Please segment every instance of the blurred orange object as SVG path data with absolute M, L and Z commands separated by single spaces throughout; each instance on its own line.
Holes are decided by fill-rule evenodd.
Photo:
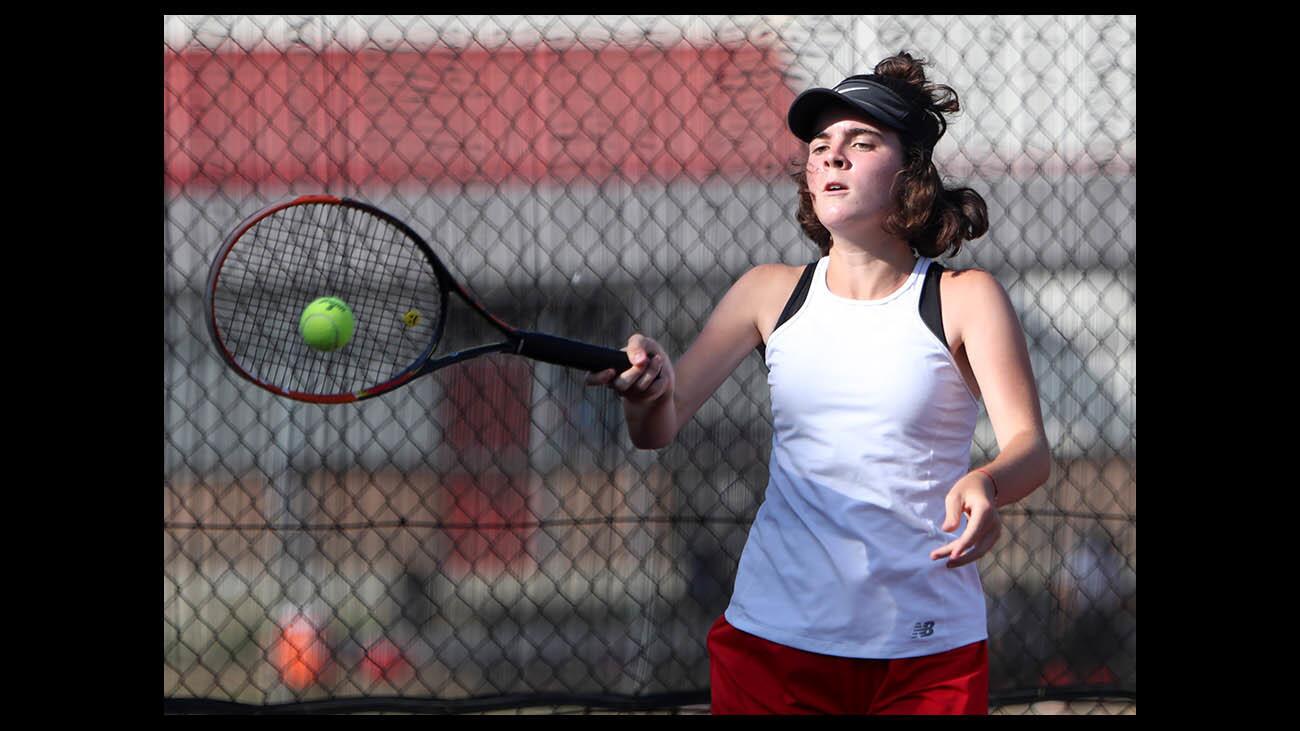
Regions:
M 385 638 L 376 642 L 367 650 L 366 655 L 362 663 L 362 671 L 373 681 L 386 680 L 390 682 L 400 682 L 408 675 L 409 665 L 405 660 L 400 649 L 393 643 Z
M 317 681 L 326 664 L 328 653 L 318 630 L 311 620 L 299 613 L 285 624 L 274 647 L 272 660 L 279 671 L 284 683 L 295 690 L 305 689 Z

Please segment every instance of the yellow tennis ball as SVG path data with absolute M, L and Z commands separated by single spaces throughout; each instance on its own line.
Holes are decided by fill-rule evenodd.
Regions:
M 335 297 L 323 297 L 315 300 L 305 308 L 300 318 L 299 328 L 302 336 L 309 346 L 320 351 L 327 352 L 340 349 L 348 343 L 353 335 L 355 323 L 352 311 L 344 301 Z

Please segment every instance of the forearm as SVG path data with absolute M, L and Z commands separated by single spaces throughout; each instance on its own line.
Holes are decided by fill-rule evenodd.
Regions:
M 1050 476 L 1051 464 L 1050 450 L 1042 433 L 1025 432 L 1009 440 L 994 460 L 987 464 L 981 465 L 976 469 L 988 474 L 996 485 L 996 506 L 1000 507 L 1018 502 L 1045 483 Z
M 624 401 L 624 409 L 629 433 L 633 445 L 641 449 L 658 449 L 668 445 L 675 438 L 678 427 L 673 394 L 669 391 L 659 398 L 648 402 L 640 402 Z

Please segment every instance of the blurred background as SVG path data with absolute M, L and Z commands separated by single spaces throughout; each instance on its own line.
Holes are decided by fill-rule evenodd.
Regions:
M 633 331 L 651 334 L 680 356 L 732 281 L 760 262 L 813 262 L 818 252 L 795 223 L 798 146 L 783 122 L 791 99 L 804 88 L 832 85 L 902 49 L 930 61 L 929 78 L 956 88 L 963 109 L 935 150 L 936 165 L 951 183 L 973 186 L 989 204 L 991 231 L 944 265 L 988 269 L 1008 291 L 1024 326 L 1055 462 L 1049 484 L 1003 513 L 1004 537 L 979 566 L 988 598 L 993 705 L 1004 711 L 1036 697 L 1136 712 L 1136 21 L 1122 16 L 164 16 L 164 696 L 166 709 L 256 708 L 481 712 L 522 708 L 708 710 L 706 630 L 726 606 L 739 553 L 766 486 L 770 433 L 766 368 L 757 353 L 746 360 L 668 449 L 641 452 L 630 445 L 617 399 L 583 385 L 583 374 L 506 355 L 474 360 L 364 404 L 319 406 L 278 399 L 240 380 L 221 363 L 207 335 L 202 304 L 208 265 L 225 235 L 248 214 L 298 194 L 325 192 L 364 199 L 410 222 L 490 309 L 515 325 L 620 348 Z M 970 457 L 977 466 L 998 453 L 983 413 Z M 451 331 L 449 347 L 481 337 L 473 331 Z

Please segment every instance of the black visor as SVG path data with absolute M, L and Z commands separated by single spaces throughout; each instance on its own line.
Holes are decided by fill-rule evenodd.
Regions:
M 788 114 L 788 125 L 793 134 L 803 142 L 810 142 L 820 130 L 814 128 L 821 113 L 828 108 L 839 107 L 863 112 L 879 122 L 900 132 L 914 132 L 923 115 L 894 91 L 876 80 L 874 75 L 858 75 L 849 77 L 832 89 L 814 88 L 801 93 L 793 102 Z

